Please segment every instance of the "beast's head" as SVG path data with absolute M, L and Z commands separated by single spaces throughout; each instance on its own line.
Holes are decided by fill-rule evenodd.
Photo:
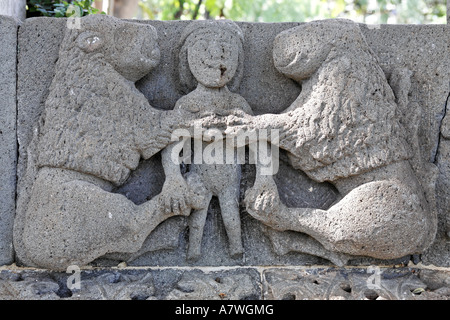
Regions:
M 291 78 L 297 81 L 301 81 L 310 77 L 317 71 L 333 49 L 336 51 L 347 50 L 359 46 L 365 41 L 357 24 L 349 20 L 339 19 L 316 21 L 300 25 L 282 32 L 275 38 L 273 46 L 273 55 L 275 67 L 282 73 Z
M 101 60 L 110 64 L 119 73 L 127 79 L 134 82 L 140 79 L 148 73 L 159 63 L 160 57 L 160 52 L 157 43 L 157 35 L 156 30 L 153 26 L 139 23 L 127 22 L 110 16 L 102 15 L 92 15 L 81 18 L 81 29 L 68 29 L 62 44 L 61 52 L 68 51 L 81 51 L 85 54 L 83 59 L 90 59 L 85 55 L 95 57 L 101 56 Z

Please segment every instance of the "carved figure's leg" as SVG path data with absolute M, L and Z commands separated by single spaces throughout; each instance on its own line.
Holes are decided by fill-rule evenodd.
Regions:
M 327 250 L 355 255 L 369 256 L 382 259 L 392 259 L 420 252 L 429 246 L 435 235 L 435 223 L 430 219 L 421 199 L 410 187 L 398 181 L 377 181 L 364 184 L 351 191 L 340 201 L 329 209 L 325 210 L 306 208 L 288 208 L 279 202 L 267 201 L 268 196 L 278 192 L 273 185 L 270 189 L 258 191 L 252 189 L 246 196 L 247 210 L 252 216 L 273 228 L 280 231 L 290 230 L 305 233 L 311 236 L 321 243 Z
M 238 199 L 239 195 L 239 186 L 233 186 L 220 193 L 218 197 L 220 205 L 221 213 L 225 228 L 227 233 L 229 244 L 230 253 L 231 257 L 236 258 L 242 255 L 244 251 L 242 246 L 241 225 L 239 209 L 239 203 Z
M 279 255 L 283 255 L 292 252 L 299 252 L 321 257 L 330 261 L 337 266 L 344 266 L 352 256 L 341 253 L 332 251 L 325 249 L 323 245 L 313 238 L 306 234 L 297 232 L 287 231 L 282 232 L 274 230 L 268 227 L 264 227 L 266 228 L 265 232 L 271 240 L 274 251 Z
M 135 252 L 140 248 L 148 235 L 164 220 L 174 215 L 165 213 L 160 206 L 160 195 L 138 206 L 122 195 L 109 192 L 105 186 L 98 184 L 88 176 L 73 171 L 51 168 L 41 168 L 33 187 L 25 218 L 24 229 L 22 234 L 25 254 L 38 266 L 58 270 L 64 270 L 70 265 L 84 265 L 109 252 Z
M 208 207 L 203 208 L 205 209 L 197 210 L 192 212 L 189 218 L 189 241 L 187 255 L 187 260 L 197 260 L 201 255 L 201 245 L 208 209 Z M 212 197 L 211 192 L 205 196 L 207 203 L 209 203 Z

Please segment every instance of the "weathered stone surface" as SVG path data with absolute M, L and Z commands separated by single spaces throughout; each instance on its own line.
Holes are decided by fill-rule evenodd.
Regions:
M 450 35 L 445 26 L 440 30 L 424 27 L 418 32 L 417 26 L 398 26 L 398 32 L 393 32 L 393 30 L 382 26 L 380 30 L 366 30 L 365 35 L 371 33 L 371 37 L 365 36 L 369 43 L 379 57 L 381 67 L 389 79 L 397 66 L 405 67 L 414 72 L 412 77 L 410 98 L 412 106 L 420 106 L 421 124 L 418 131 L 419 139 L 417 143 L 420 147 L 419 157 L 425 162 L 435 163 L 440 170 L 437 178 L 435 195 L 439 222 L 435 242 L 421 257 L 424 263 L 441 266 L 449 266 L 450 260 L 450 243 L 446 235 L 445 226 L 449 216 L 447 188 L 448 175 L 443 169 L 446 164 L 444 146 L 445 144 L 440 136 L 441 124 L 444 116 L 450 89 L 449 73 L 450 69 L 450 60 L 448 54 L 450 50 Z M 386 38 L 395 39 L 395 45 L 384 42 L 384 46 L 374 46 L 373 44 L 381 41 Z M 443 41 L 433 41 L 437 32 Z M 413 45 L 416 41 L 424 45 L 419 46 Z M 444 53 L 443 59 L 437 57 Z
M 360 27 L 352 22 L 340 20 L 329 20 L 308 23 L 279 33 L 274 42 L 274 64 L 279 71 L 303 86 L 299 96 L 286 111 L 278 115 L 265 115 L 254 117 L 242 117 L 240 129 L 277 129 L 281 130 L 280 147 L 288 150 L 292 167 L 304 172 L 312 179 L 318 182 L 330 181 L 337 189 L 341 199 L 325 211 L 314 207 L 296 208 L 289 207 L 281 202 L 276 184 L 269 179 L 259 181 L 247 192 L 245 200 L 247 211 L 270 228 L 280 231 L 294 231 L 308 234 L 320 243 L 315 244 L 302 238 L 295 241 L 288 237 L 286 245 L 301 251 L 303 245 L 308 252 L 323 250 L 330 252 L 330 260 L 339 266 L 344 264 L 352 257 L 346 255 L 367 256 L 383 259 L 394 259 L 409 254 L 421 253 L 434 242 L 437 226 L 434 189 L 438 169 L 421 155 L 418 131 L 421 127 L 419 106 L 414 106 L 408 99 L 412 81 L 412 73 L 405 69 L 396 69 L 391 72 L 389 84 L 373 52 L 368 46 Z M 345 255 L 338 258 L 331 256 L 337 252 Z
M 26 0 L 0 0 L 0 15 L 4 15 L 11 16 L 17 19 L 24 20 L 25 20 L 26 16 Z
M 0 51 L 0 60 L 2 64 L 0 71 L 0 168 L 0 245 L 0 265 L 12 263 L 14 257 L 12 243 L 12 230 L 15 212 L 17 145 L 16 138 L 16 83 L 17 49 L 17 36 L 18 22 L 15 18 L 4 16 L 0 16 L 0 32 L 2 45 Z
M 280 112 L 287 108 L 298 95 L 301 90 L 298 85 L 278 72 L 273 65 L 272 50 L 271 44 L 278 33 L 288 28 L 298 25 L 297 23 L 261 24 L 236 22 L 244 34 L 244 70 L 238 92 L 249 104 L 255 114 L 274 112 Z M 140 21 L 152 25 L 157 29 L 161 54 L 161 61 L 158 67 L 137 83 L 137 87 L 147 98 L 152 106 L 159 108 L 169 110 L 174 108 L 175 104 L 184 94 L 180 87 L 179 78 L 179 72 L 176 66 L 178 62 L 177 51 L 173 48 L 178 48 L 182 32 L 190 22 L 186 21 Z
M 261 288 L 260 275 L 255 269 L 240 269 L 211 271 L 168 269 L 161 270 L 155 269 L 134 269 L 82 270 L 79 276 L 80 283 L 75 283 L 70 273 L 63 273 L 15 269 L 0 271 L 0 299 L 5 300 L 151 300 L 159 299 L 174 300 L 193 300 L 197 299 L 208 300 L 261 300 Z M 69 288 L 68 284 L 75 287 Z
M 33 19 L 27 21 L 20 32 L 21 50 L 19 57 L 19 195 L 16 245 L 21 263 L 61 269 L 71 263 L 85 264 L 95 259 L 95 265 L 117 264 L 117 259 L 136 265 L 193 266 L 216 265 L 302 265 L 324 262 L 323 257 L 337 265 L 380 262 L 363 256 L 408 261 L 410 254 L 421 252 L 434 237 L 433 198 L 434 168 L 441 120 L 449 89 L 448 26 L 383 26 L 379 31 L 338 21 L 329 34 L 351 35 L 355 42 L 332 43 L 336 57 L 327 67 L 335 79 L 330 86 L 323 84 L 313 90 L 303 83 L 302 96 L 315 95 L 326 102 L 320 108 L 335 105 L 330 97 L 344 97 L 368 108 L 360 113 L 348 113 L 356 122 L 344 122 L 346 113 L 337 107 L 323 112 L 330 117 L 316 128 L 313 120 L 319 113 L 264 115 L 268 113 L 279 113 L 289 107 L 293 112 L 299 105 L 300 81 L 312 76 L 298 74 L 286 65 L 295 57 L 296 44 L 283 45 L 283 37 L 277 34 L 301 24 L 260 24 L 238 23 L 244 37 L 244 71 L 239 88 L 233 88 L 259 117 L 249 119 L 238 114 L 220 119 L 217 114 L 201 119 L 200 123 L 227 126 L 264 123 L 306 126 L 310 120 L 310 137 L 306 132 L 283 130 L 282 147 L 288 149 L 291 163 L 281 160 L 281 168 L 268 190 L 278 190 L 279 200 L 272 191 L 268 202 L 281 201 L 285 207 L 320 209 L 325 213 L 331 207 L 342 209 L 345 214 L 336 214 L 338 224 L 353 241 L 339 242 L 339 228 L 319 232 L 297 228 L 291 217 L 283 221 L 292 231 L 278 233 L 280 224 L 266 221 L 261 222 L 246 213 L 243 201 L 240 208 L 243 257 L 235 260 L 229 255 L 229 239 L 218 200 L 213 199 L 207 212 L 200 257 L 195 263 L 187 261 L 188 234 L 186 217 L 173 217 L 156 227 L 171 210 L 187 216 L 189 209 L 170 201 L 174 195 L 184 197 L 186 190 L 193 189 L 193 196 L 205 197 L 200 186 L 193 188 L 180 179 L 166 187 L 158 152 L 170 142 L 170 130 L 182 127 L 192 120 L 187 112 L 181 116 L 169 112 L 187 92 L 181 89 L 178 60 L 179 39 L 189 22 L 145 22 L 103 21 L 99 18 L 90 18 L 94 27 L 66 33 L 65 40 L 60 36 L 65 27 L 65 20 Z M 155 26 L 161 53 L 160 63 L 141 79 L 141 70 L 126 73 L 109 51 L 96 51 L 103 41 L 110 44 L 106 28 L 111 34 L 124 28 L 130 39 L 135 36 L 134 30 L 150 30 L 149 25 Z M 108 226 L 110 216 L 117 217 L 112 209 L 136 213 L 134 208 L 147 206 L 152 210 L 162 210 L 167 214 L 144 233 L 135 230 L 119 234 L 121 224 Z M 319 37 L 307 37 L 318 54 L 314 61 L 319 68 L 327 55 L 329 44 Z M 255 179 L 255 167 L 243 165 L 240 192 L 241 201 Z M 78 35 L 83 40 L 92 40 L 83 59 L 77 60 L 78 51 L 67 53 Z M 37 70 L 31 78 L 27 73 L 29 62 L 39 60 L 41 56 L 46 58 L 42 81 Z M 94 207 L 105 213 L 87 225 L 73 218 L 71 212 L 82 212 L 88 220 Z M 84 70 L 86 83 L 98 76 L 104 89 L 93 84 L 89 90 L 74 80 L 80 70 Z M 386 209 L 377 211 L 379 220 L 367 214 L 351 218 L 359 204 L 362 199 L 362 212 L 371 211 L 378 204 Z M 256 217 L 258 192 L 249 192 L 246 203 L 248 211 Z M 93 239 L 81 244 L 79 240 L 82 233 L 96 235 L 101 249 L 91 247 Z M 113 85 L 124 83 L 123 78 L 135 83 L 142 94 L 131 85 L 130 91 L 113 89 Z M 339 123 L 346 124 L 340 132 L 342 138 L 330 143 L 334 131 L 326 131 Z M 124 242 L 137 233 L 139 237 L 132 247 L 111 241 L 110 235 Z M 106 72 L 93 62 L 99 52 L 103 55 L 102 66 L 113 66 L 113 70 Z M 158 124 L 149 118 L 167 113 L 175 116 Z M 141 56 L 131 47 L 122 53 L 134 60 Z M 309 139 L 319 139 L 316 148 L 296 142 Z M 125 111 L 115 109 L 118 104 L 127 107 L 133 121 L 128 122 Z M 282 33 L 301 37 L 302 27 Z M 403 214 L 388 216 L 394 210 L 412 212 L 407 220 Z M 355 78 L 352 89 L 336 86 Z M 131 111 L 138 104 L 145 105 L 143 113 Z M 374 226 L 374 220 L 380 225 L 371 235 L 366 229 Z M 63 222 L 74 227 L 75 234 L 63 228 Z M 44 53 L 36 49 L 46 46 L 53 50 Z M 94 37 L 83 39 L 84 32 L 95 33 Z M 372 191 L 373 181 L 378 181 L 381 187 Z M 96 95 L 108 96 L 107 100 L 93 99 Z M 319 35 L 313 28 L 305 27 L 309 33 Z M 151 143 L 153 135 L 159 139 L 156 146 Z M 317 225 L 324 226 L 322 217 L 316 219 Z M 39 214 L 53 214 L 45 221 Z M 439 223 L 446 219 L 447 214 L 440 214 Z M 51 236 L 45 239 L 40 235 L 49 231 Z M 355 139 L 344 140 L 346 132 Z M 38 200 L 51 197 L 49 204 Z M 70 88 L 78 92 L 71 99 Z M 339 182 L 348 176 L 347 186 Z M 42 114 L 45 122 L 37 125 Z M 116 128 L 108 127 L 110 119 Z M 33 195 L 30 187 L 37 184 Z M 63 193 L 71 193 L 70 201 Z M 304 58 L 298 50 L 298 60 Z M 314 134 L 324 134 L 324 140 Z M 59 189 L 64 183 L 69 189 Z M 126 100 L 114 99 L 111 94 Z M 24 218 L 28 209 L 29 221 Z M 136 224 L 144 225 L 145 218 Z M 106 164 L 106 158 L 115 164 Z M 76 121 L 66 121 L 73 116 Z
M 424 254 L 423 259 L 424 263 L 442 266 L 450 267 L 450 119 L 448 108 L 449 105 L 447 100 L 447 108 L 446 115 L 442 121 L 441 126 L 441 134 L 439 142 L 439 147 L 436 160 L 439 170 L 439 177 L 438 177 L 436 190 L 438 214 L 439 214 L 438 237 L 429 250 Z
M 185 110 L 192 113 L 207 113 L 229 115 L 237 111 L 253 114 L 252 110 L 243 97 L 228 90 L 238 88 L 243 74 L 244 56 L 243 47 L 244 39 L 242 31 L 233 21 L 204 21 L 199 23 L 194 21 L 186 27 L 181 37 L 181 46 L 178 66 L 180 74 L 180 82 L 188 94 L 179 99 L 176 103 L 174 109 Z M 202 192 L 209 204 L 213 196 L 218 197 L 222 217 L 228 238 L 230 256 L 234 258 L 242 257 L 243 251 L 239 202 L 239 197 L 241 174 L 241 166 L 238 162 L 236 149 L 232 149 L 232 161 L 227 161 L 224 153 L 220 160 L 222 164 L 210 164 L 195 162 L 196 156 L 209 148 L 223 147 L 223 141 L 205 142 L 201 138 L 194 141 L 194 153 L 192 157 L 195 161 L 187 160 L 192 165 L 186 180 Z M 187 255 L 188 260 L 198 260 L 201 256 L 201 246 L 208 209 L 207 205 L 204 209 L 192 211 L 189 218 L 189 243 Z M 169 190 L 184 180 L 179 163 L 173 160 L 173 153 L 178 144 L 173 144 L 162 150 L 162 161 L 166 177 L 164 184 L 163 191 Z M 167 200 L 175 210 L 181 210 L 183 200 L 178 198 L 183 195 L 175 189 L 168 193 Z M 196 141 L 200 148 L 196 148 Z
M 63 270 L 70 265 L 83 265 L 105 254 L 113 252 L 133 253 L 139 250 L 147 236 L 163 221 L 175 215 L 188 215 L 191 208 L 202 208 L 203 204 L 198 196 L 184 183 L 181 194 L 185 199 L 185 207 L 182 213 L 164 209 L 164 198 L 158 196 L 138 206 L 121 195 L 111 192 L 115 186 L 122 185 L 139 163 L 139 158 L 148 159 L 169 143 L 173 124 L 178 127 L 190 118 L 180 112 L 163 112 L 151 107 L 143 95 L 133 85 L 158 64 L 160 57 L 156 32 L 153 26 L 128 22 L 102 15 L 84 17 L 81 29 L 67 28 L 59 52 L 59 57 L 43 113 L 27 151 L 27 164 L 24 187 L 33 187 L 31 191 L 19 190 L 20 197 L 15 225 L 15 247 L 19 261 L 30 265 Z
M 194 271 L 192 272 L 185 272 L 174 288 L 165 298 L 171 300 L 257 300 L 261 298 L 261 287 L 259 273 L 253 269 L 238 269 L 236 270 L 207 273 Z
M 32 18 L 25 21 L 19 31 L 19 42 L 17 74 L 17 137 L 19 157 L 17 165 L 17 194 L 19 195 L 16 204 L 16 213 L 20 210 L 29 199 L 30 194 L 35 177 L 34 173 L 30 172 L 26 175 L 26 170 L 36 170 L 35 165 L 36 160 L 33 156 L 34 150 L 31 141 L 36 131 L 40 116 L 43 110 L 44 104 L 49 92 L 49 88 L 56 71 L 54 66 L 58 58 L 59 46 L 64 34 L 61 30 L 66 26 L 66 21 L 57 19 L 41 18 Z M 33 31 L 33 37 L 25 38 L 23 33 Z M 35 54 L 40 57 L 37 61 L 30 58 Z M 47 68 L 48 65 L 53 65 L 52 69 Z M 20 257 L 16 256 L 16 260 L 20 262 Z M 46 21 L 45 25 L 41 22 Z M 17 218 L 15 224 L 17 226 Z
M 33 136 L 33 129 L 38 122 L 44 106 L 44 103 L 48 95 L 50 85 L 55 74 L 55 64 L 58 59 L 59 46 L 64 35 L 62 31 L 66 25 L 65 19 L 54 19 L 42 17 L 43 18 L 32 18 L 25 21 L 19 31 L 19 39 L 20 45 L 18 53 L 17 81 L 18 119 L 17 136 L 19 147 L 18 178 L 19 186 L 25 187 L 26 183 L 19 183 L 24 176 L 24 170 L 28 158 L 27 149 Z M 39 57 L 38 64 L 30 58 L 33 56 Z M 48 68 L 51 64 L 52 68 Z M 31 33 L 32 35 L 26 36 Z
M 1 300 L 56 300 L 60 299 L 57 293 L 60 287 L 53 277 L 48 273 L 42 272 L 7 270 L 2 270 L 0 273 L 0 296 Z
M 130 273 L 107 272 L 95 276 L 91 276 L 87 279 L 80 282 L 80 288 L 72 289 L 71 292 L 71 299 L 76 300 L 144 300 L 153 296 L 155 292 L 153 281 L 154 274 L 148 273 L 140 273 L 136 274 Z
M 316 268 L 265 268 L 260 270 L 249 268 L 222 268 L 184 270 L 179 268 L 105 269 L 82 270 L 79 276 L 80 283 L 74 283 L 73 274 L 48 271 L 14 268 L 0 270 L 0 299 L 5 300 L 171 300 L 177 301 L 186 300 L 284 300 L 288 299 L 307 300 L 364 300 L 371 299 L 384 300 L 450 300 L 450 275 L 449 271 L 408 268 L 330 268 L 318 267 Z
M 450 276 L 448 272 L 442 272 L 404 268 L 396 269 L 370 267 L 368 268 L 340 269 L 302 269 L 298 270 L 292 269 L 268 269 L 264 271 L 264 299 L 273 300 L 382 300 L 450 300 L 449 284 Z

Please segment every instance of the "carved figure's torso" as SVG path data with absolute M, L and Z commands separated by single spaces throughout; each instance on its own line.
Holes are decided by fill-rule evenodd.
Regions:
M 196 113 L 206 114 L 210 113 L 223 116 L 227 116 L 232 114 L 233 110 L 239 110 L 252 114 L 251 109 L 243 97 L 237 94 L 231 92 L 225 87 L 205 92 L 204 89 L 196 89 L 189 94 L 181 98 L 174 107 Z M 219 147 L 223 152 L 223 158 L 218 159 L 219 163 L 215 164 L 211 164 L 205 161 L 204 156 L 201 164 L 192 163 L 191 167 L 191 171 L 198 174 L 207 190 L 216 196 L 222 191 L 231 187 L 239 185 L 241 174 L 241 168 L 237 161 L 237 157 L 236 150 L 233 150 L 233 155 L 232 159 L 226 159 L 226 152 L 227 148 L 224 143 Z M 202 141 L 202 151 L 204 155 L 207 154 L 212 155 L 207 151 L 214 147 L 209 142 Z

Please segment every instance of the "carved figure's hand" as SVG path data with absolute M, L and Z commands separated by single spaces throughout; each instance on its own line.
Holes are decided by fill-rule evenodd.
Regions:
M 197 119 L 192 122 L 192 125 L 203 128 L 206 130 L 211 129 L 218 129 L 223 131 L 231 126 L 241 126 L 245 127 L 251 123 L 251 116 L 247 114 L 243 111 L 238 109 L 234 109 L 232 110 L 227 110 L 222 114 L 219 112 L 214 112 L 207 110 L 199 113 Z
M 203 209 L 209 206 L 209 201 L 210 197 L 208 197 L 209 192 L 208 192 L 200 178 L 197 173 L 191 172 L 189 172 L 185 174 L 186 181 L 191 193 L 195 195 L 197 200 L 194 204 L 193 209 Z
M 169 215 L 171 214 L 176 215 L 189 216 L 192 209 L 202 209 L 205 205 L 205 200 L 203 196 L 193 191 L 188 185 L 185 179 L 181 175 L 168 178 L 164 184 L 159 200 L 159 205 L 164 213 Z
M 266 176 L 262 178 L 257 178 L 253 187 L 246 191 L 244 202 L 245 202 L 247 210 L 254 218 L 269 226 L 276 227 L 276 216 L 282 207 L 278 192 L 277 187 L 272 177 Z
M 248 114 L 241 110 L 235 109 L 228 115 L 224 119 L 225 122 L 228 127 L 238 126 L 242 126 L 255 125 L 254 120 L 254 116 Z
M 173 110 L 167 111 L 170 112 L 170 117 L 168 117 L 169 124 L 170 128 L 175 129 L 188 129 L 193 126 L 194 122 L 199 118 L 199 114 L 198 111 L 187 110 L 178 108 Z

